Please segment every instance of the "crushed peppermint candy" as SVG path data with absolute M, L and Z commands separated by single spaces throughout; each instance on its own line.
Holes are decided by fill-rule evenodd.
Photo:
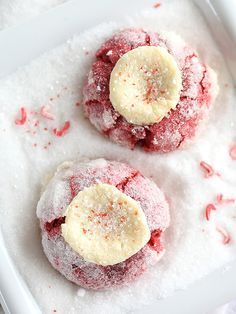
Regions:
M 219 194 L 216 196 L 216 200 L 218 204 L 234 204 L 236 200 L 233 198 L 225 198 L 224 199 L 223 194 Z
M 219 173 L 215 172 L 211 165 L 210 165 L 207 163 L 203 161 L 200 162 L 200 167 L 203 169 L 204 173 L 204 177 L 207 178 L 208 178 L 214 175 L 218 175 L 219 177 Z
M 27 119 L 27 113 L 26 108 L 22 107 L 21 106 L 20 111 L 21 117 L 16 119 L 15 122 L 15 124 L 20 125 L 24 125 L 26 123 Z
M 221 226 L 217 226 L 216 230 L 221 234 L 223 243 L 224 245 L 228 244 L 231 240 L 231 238 L 229 234 L 226 229 L 225 229 Z
M 45 118 L 50 120 L 54 120 L 55 118 L 55 117 L 50 111 L 50 110 L 49 106 L 42 106 L 40 110 L 40 112 L 41 116 Z
M 70 127 L 70 122 L 68 121 L 66 121 L 62 128 L 58 129 L 59 128 L 54 128 L 53 131 L 56 136 L 61 137 L 65 135 L 69 129 Z
M 213 210 L 216 211 L 216 208 L 214 204 L 211 203 L 207 205 L 206 208 L 205 212 L 206 218 L 209 222 L 210 219 L 210 215 Z

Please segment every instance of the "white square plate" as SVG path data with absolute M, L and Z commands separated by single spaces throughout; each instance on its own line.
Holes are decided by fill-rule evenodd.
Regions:
M 114 9 L 114 1 L 107 0 L 95 1 L 90 0 L 84 1 L 73 0 L 68 2 L 33 20 L 16 27 L 0 32 L 0 45 L 1 49 L 0 68 L 0 77 L 7 75 L 36 57 L 45 52 L 64 42 L 74 34 L 82 31 L 99 23 L 114 20 L 118 20 L 120 16 L 132 14 L 137 11 L 153 6 L 154 1 L 150 0 L 121 0 L 117 2 Z M 226 270 L 220 269 L 203 279 L 195 283 L 185 291 L 181 291 L 177 292 L 172 296 L 166 299 L 158 301 L 145 308 L 145 313 L 154 313 L 173 314 L 177 313 L 186 314 L 199 314 L 205 313 L 215 308 L 219 305 L 227 302 L 236 297 L 236 266 L 233 262 Z M 35 313 L 39 312 L 36 304 L 27 289 L 26 285 L 20 280 L 16 269 L 9 258 L 3 242 L 0 237 L 0 242 L 2 247 L 0 251 L 0 290 L 2 293 L 2 303 L 6 311 L 13 314 L 28 313 Z M 144 313 L 143 309 L 135 313 Z

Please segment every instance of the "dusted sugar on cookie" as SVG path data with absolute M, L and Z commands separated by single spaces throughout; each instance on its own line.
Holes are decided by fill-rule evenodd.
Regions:
M 163 255 L 165 250 L 161 240 L 163 233 L 169 225 L 169 207 L 163 194 L 153 181 L 145 177 L 138 171 L 123 163 L 100 159 L 81 163 L 77 162 L 63 163 L 45 188 L 37 207 L 37 215 L 39 219 L 42 232 L 42 242 L 44 251 L 52 266 L 69 280 L 83 287 L 93 289 L 105 289 L 122 286 L 131 283 L 144 273 L 148 268 L 156 263 Z
M 84 96 L 83 103 L 85 115 L 98 130 L 115 142 L 133 149 L 137 144 L 147 151 L 168 152 L 174 150 L 181 146 L 186 140 L 194 137 L 200 121 L 207 117 L 210 108 L 218 92 L 217 79 L 213 70 L 201 62 L 196 52 L 175 34 L 170 33 L 161 35 L 139 29 L 126 29 L 114 35 L 103 44 L 96 53 L 96 59 L 91 68 L 83 92 Z

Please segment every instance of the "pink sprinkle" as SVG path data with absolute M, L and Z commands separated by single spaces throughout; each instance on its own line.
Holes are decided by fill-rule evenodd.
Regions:
M 219 176 L 219 175 L 220 174 L 216 173 L 215 172 L 211 166 L 207 163 L 203 161 L 200 162 L 200 167 L 204 170 L 205 174 L 204 175 L 205 178 L 208 178 L 214 175 L 215 174 Z
M 56 136 L 60 137 L 64 136 L 66 132 L 67 132 L 70 127 L 70 122 L 68 121 L 66 121 L 64 125 L 61 129 L 54 128 L 53 131 Z
M 15 124 L 20 125 L 24 125 L 26 123 L 27 117 L 27 113 L 25 108 L 23 107 L 20 108 L 21 117 L 22 118 L 18 119 L 15 120 Z
M 224 198 L 226 199 L 223 198 L 223 194 L 218 194 L 216 198 L 218 204 L 231 204 L 235 203 L 235 199 L 231 198 L 230 200 L 230 198 L 228 199 Z
M 212 210 L 214 210 L 215 212 L 216 208 L 213 203 L 212 205 L 211 203 L 206 206 L 205 216 L 206 214 L 206 218 L 209 222 L 210 218 L 210 215 Z
M 236 144 L 234 144 L 231 148 L 229 154 L 232 159 L 232 160 L 236 160 Z
M 230 235 L 229 234 L 223 227 L 219 226 L 215 229 L 222 235 L 223 240 L 223 244 L 225 245 L 229 243 L 231 239 Z
M 49 107 L 47 106 L 42 106 L 40 110 L 40 112 L 41 116 L 42 116 L 47 119 L 52 120 L 56 119 L 55 118 L 55 116 L 49 111 Z

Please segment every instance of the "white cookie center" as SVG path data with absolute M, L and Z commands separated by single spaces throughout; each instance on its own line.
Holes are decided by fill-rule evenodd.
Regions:
M 95 263 L 104 266 L 117 264 L 127 259 L 139 251 L 150 239 L 150 232 L 145 215 L 138 202 L 137 202 L 111 185 L 107 184 L 97 184 L 80 191 L 67 208 L 65 215 L 66 215 L 65 224 L 62 224 L 62 234 L 66 242 L 87 261 Z
M 182 85 L 181 72 L 178 67 L 176 62 L 171 54 L 165 49 L 161 47 L 147 46 L 143 46 L 134 49 L 128 52 L 121 57 L 116 64 L 111 74 L 110 81 L 110 100 L 113 106 L 128 122 L 139 125 L 147 125 L 159 122 L 168 114 L 170 110 L 175 108 L 178 103 Z

